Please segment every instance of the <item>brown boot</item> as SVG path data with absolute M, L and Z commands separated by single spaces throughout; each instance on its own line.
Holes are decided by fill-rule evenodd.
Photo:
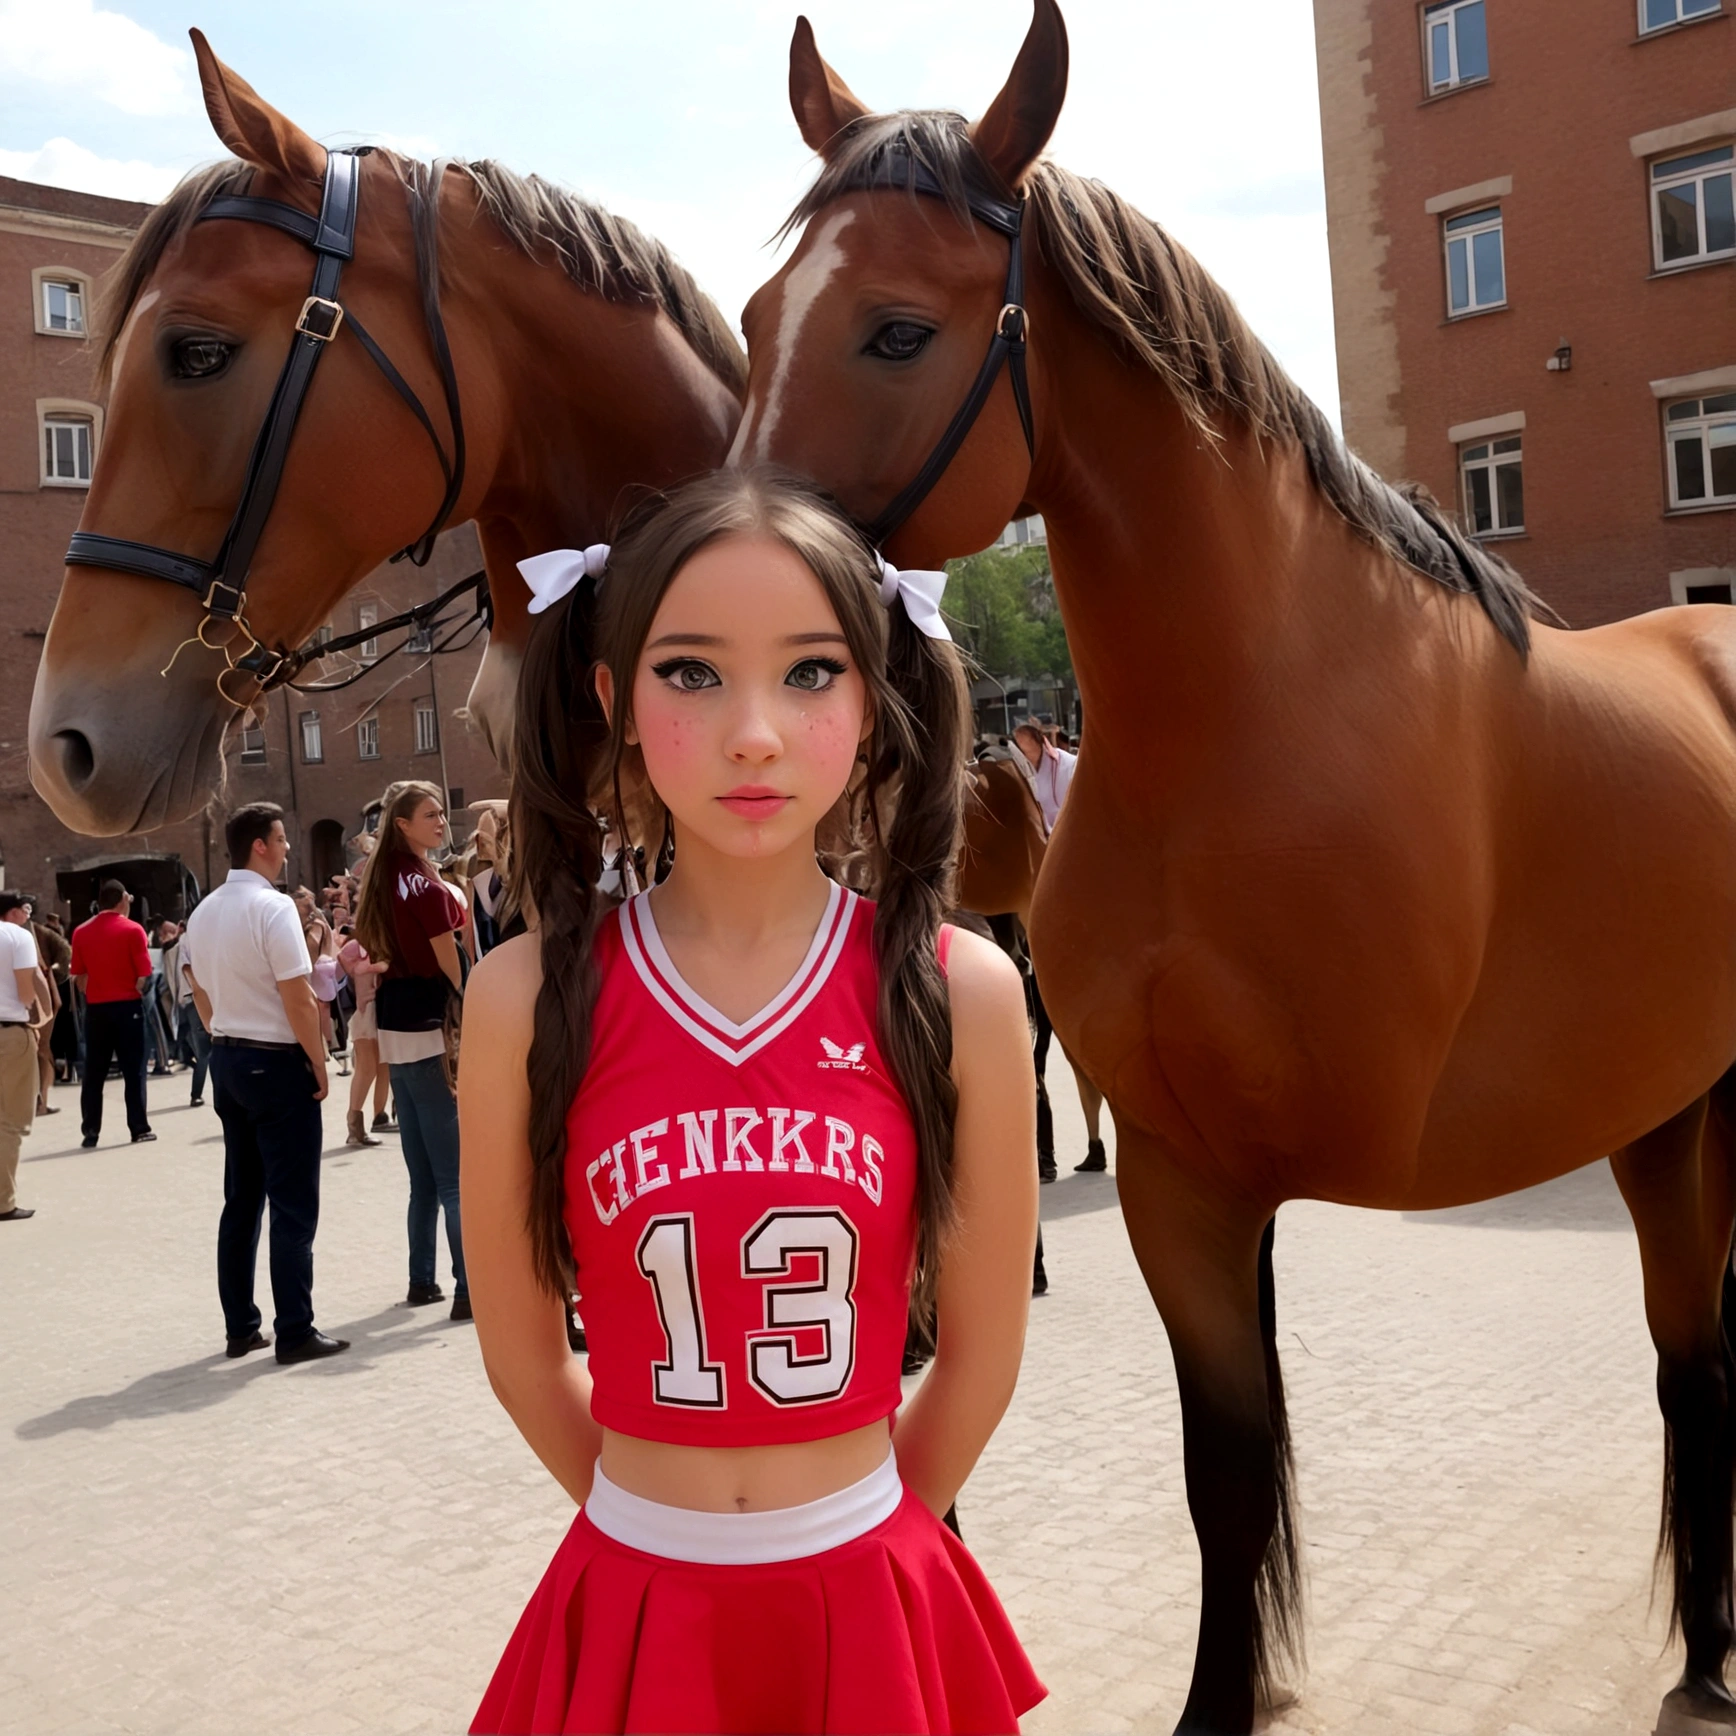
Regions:
M 350 1110 L 347 1114 L 347 1135 L 346 1144 L 350 1146 L 379 1146 L 382 1142 L 369 1134 L 365 1125 L 363 1112 L 359 1110 Z

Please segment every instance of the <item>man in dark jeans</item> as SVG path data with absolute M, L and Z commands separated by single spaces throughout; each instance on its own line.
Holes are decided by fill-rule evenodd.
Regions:
M 144 1078 L 145 1025 L 141 991 L 150 980 L 151 971 L 145 930 L 130 918 L 132 898 L 120 881 L 106 880 L 98 888 L 99 913 L 75 929 L 71 941 L 71 977 L 85 997 L 85 1063 L 81 1094 L 83 1146 L 87 1149 L 97 1146 L 102 1120 L 104 1088 L 111 1061 L 119 1060 L 128 1124 L 133 1143 L 156 1139 L 147 1119 Z
M 295 905 L 274 885 L 290 852 L 279 806 L 254 802 L 230 815 L 225 829 L 231 872 L 191 913 L 180 958 L 212 1041 L 211 1080 L 225 1145 L 225 1202 L 218 1229 L 218 1283 L 230 1358 L 267 1346 L 254 1296 L 257 1249 L 265 1204 L 271 1203 L 270 1266 L 279 1364 L 318 1360 L 349 1347 L 315 1329 L 311 1291 L 323 1134 L 321 1104 L 327 1093 L 326 1060 L 305 937 Z

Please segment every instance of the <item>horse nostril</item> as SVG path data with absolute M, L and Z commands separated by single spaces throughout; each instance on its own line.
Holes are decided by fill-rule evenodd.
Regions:
M 86 735 L 78 730 L 63 730 L 56 733 L 53 739 L 57 746 L 63 778 L 69 787 L 81 791 L 94 777 L 96 766 L 94 751 Z

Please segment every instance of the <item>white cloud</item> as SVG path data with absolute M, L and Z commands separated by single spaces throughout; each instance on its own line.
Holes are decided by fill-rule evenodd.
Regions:
M 190 53 L 170 44 L 122 13 L 98 9 L 91 0 L 55 0 L 54 5 L 35 0 L 0 0 L 0 79 L 33 82 L 92 96 L 129 114 L 149 117 L 185 112 L 191 103 Z
M 102 157 L 68 138 L 56 136 L 34 151 L 0 150 L 0 175 L 62 188 L 132 200 L 154 202 L 161 199 L 177 182 L 181 171 L 142 160 L 125 160 Z

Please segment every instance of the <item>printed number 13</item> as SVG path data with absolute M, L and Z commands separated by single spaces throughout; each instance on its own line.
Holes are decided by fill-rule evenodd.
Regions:
M 848 1218 L 836 1209 L 770 1212 L 742 1238 L 741 1271 L 744 1279 L 789 1277 L 795 1255 L 812 1255 L 818 1260 L 818 1281 L 764 1285 L 764 1327 L 748 1336 L 748 1370 L 751 1384 L 775 1404 L 798 1405 L 835 1399 L 845 1390 L 853 1370 L 856 1327 L 854 1296 L 859 1238 Z M 653 1365 L 653 1392 L 657 1404 L 720 1409 L 726 1404 L 724 1367 L 707 1357 L 704 1317 L 697 1278 L 692 1215 L 656 1217 L 647 1226 L 637 1247 L 637 1267 L 652 1286 L 665 1341 L 666 1359 Z M 799 1356 L 794 1328 L 820 1332 L 821 1350 L 817 1355 Z

